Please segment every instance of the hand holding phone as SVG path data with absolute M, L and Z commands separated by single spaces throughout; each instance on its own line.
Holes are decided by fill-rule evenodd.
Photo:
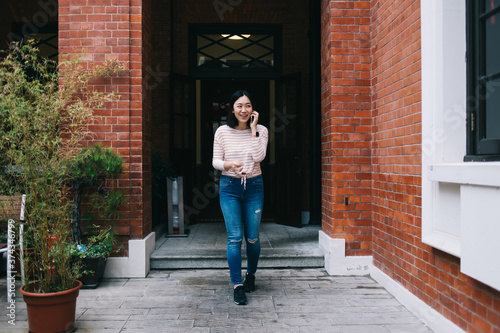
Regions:
M 259 115 L 254 109 L 253 111 L 250 118 L 250 123 L 253 124 L 255 120 L 256 123 L 256 118 L 258 121 L 258 117 Z

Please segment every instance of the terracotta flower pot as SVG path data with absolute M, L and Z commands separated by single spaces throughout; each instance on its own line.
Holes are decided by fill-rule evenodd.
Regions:
M 71 289 L 59 292 L 49 293 L 32 293 L 24 290 L 26 285 L 23 285 L 20 290 L 27 307 L 29 331 L 33 333 L 39 333 L 70 332 L 74 329 L 76 306 L 76 300 L 79 294 L 79 290 L 82 286 L 81 281 L 75 281 L 75 287 Z

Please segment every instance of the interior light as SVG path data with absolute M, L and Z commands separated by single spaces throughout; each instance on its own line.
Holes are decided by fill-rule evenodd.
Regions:
M 243 39 L 243 37 L 247 38 L 248 38 L 252 35 L 248 34 L 244 34 L 238 35 L 232 34 L 234 35 L 226 34 L 221 34 L 221 36 L 225 38 L 230 37 L 227 39 L 235 40 L 239 40 Z M 240 36 L 244 36 L 242 37 Z

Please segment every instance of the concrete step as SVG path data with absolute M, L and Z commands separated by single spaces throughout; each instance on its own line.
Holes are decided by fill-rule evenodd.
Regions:
M 227 263 L 226 250 L 220 249 L 193 249 L 171 250 L 166 251 L 158 249 L 152 253 L 150 264 L 152 269 L 189 269 L 204 268 L 208 269 L 223 268 L 227 268 Z M 317 268 L 324 267 L 324 257 L 320 250 L 303 249 L 299 248 L 279 249 L 261 249 L 261 254 L 259 262 L 259 267 L 264 268 Z M 243 248 L 242 253 L 243 260 L 242 261 L 243 267 L 246 267 L 246 256 Z
M 226 250 L 227 244 L 227 235 L 223 221 L 217 223 L 200 223 L 189 226 L 187 234 L 183 237 L 177 236 L 159 236 L 156 242 L 156 249 L 151 256 L 151 269 L 185 269 L 208 268 L 227 268 Z M 261 249 L 261 255 L 258 267 L 267 268 L 315 268 L 324 267 L 324 257 L 318 246 L 318 232 L 322 226 L 305 226 L 301 228 L 290 227 L 274 223 L 262 223 L 260 231 Z M 246 263 L 245 248 L 244 241 L 242 247 L 243 262 L 244 268 Z

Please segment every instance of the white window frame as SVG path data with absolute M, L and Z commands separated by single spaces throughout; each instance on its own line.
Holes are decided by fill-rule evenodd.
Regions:
M 495 249 L 490 250 L 482 246 L 492 241 L 500 232 L 500 214 L 496 215 L 500 205 L 500 162 L 462 162 L 466 152 L 466 109 L 468 100 L 466 86 L 467 73 L 466 62 L 466 0 L 421 0 L 422 105 L 422 239 L 424 243 L 460 258 L 462 272 L 500 290 L 500 270 L 495 270 L 494 262 L 498 260 Z M 481 202 L 494 202 L 499 199 L 498 205 L 485 205 Z M 476 210 L 478 206 L 482 207 L 481 211 Z

